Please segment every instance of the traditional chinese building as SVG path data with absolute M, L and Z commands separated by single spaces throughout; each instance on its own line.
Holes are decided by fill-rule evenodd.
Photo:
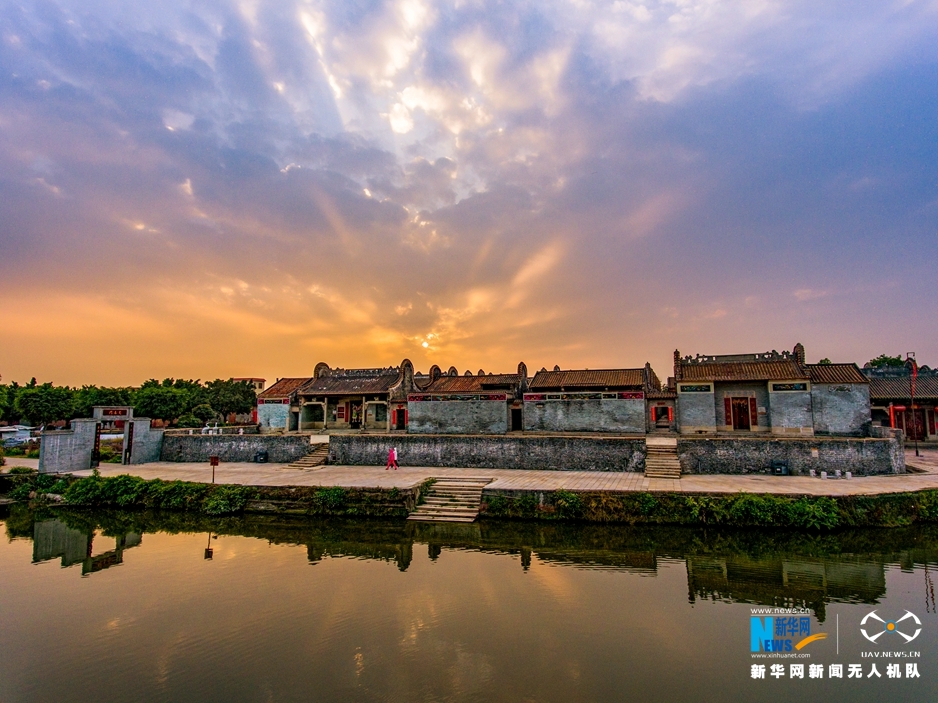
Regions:
M 414 371 L 411 362 L 405 359 L 398 367 L 351 369 L 332 369 L 325 363 L 316 364 L 313 377 L 297 391 L 299 408 L 298 430 L 406 430 L 408 423 L 408 394 L 414 390 Z
M 299 429 L 300 407 L 298 403 L 298 390 L 311 381 L 311 377 L 303 378 L 280 378 L 269 388 L 257 394 L 257 421 L 262 432 L 281 431 L 295 431 Z
M 938 401 L 938 371 L 925 366 L 919 367 L 915 382 L 915 401 L 912 403 L 912 369 L 910 363 L 902 367 L 888 367 L 880 368 L 866 367 L 861 371 L 869 380 L 873 424 L 901 429 L 908 439 L 923 441 L 938 439 L 938 426 L 936 416 L 936 405 Z
M 476 375 L 467 370 L 461 377 L 453 366 L 444 374 L 438 366 L 431 367 L 428 377 L 415 377 L 416 391 L 408 395 L 408 433 L 463 434 L 502 434 L 523 429 L 522 410 L 522 396 L 527 383 L 527 370 L 524 363 L 520 363 L 515 374 L 486 374 L 481 369 Z
M 651 415 L 646 409 L 646 396 L 650 391 L 661 392 L 661 384 L 649 365 L 642 368 L 593 370 L 562 370 L 557 366 L 552 372 L 542 368 L 531 380 L 523 397 L 523 424 L 525 431 L 567 432 L 645 433 L 649 427 L 645 419 Z
M 791 352 L 771 352 L 748 354 L 683 357 L 676 350 L 674 354 L 674 374 L 677 402 L 677 427 L 681 434 L 697 434 L 718 432 L 811 435 L 816 434 L 863 435 L 869 418 L 869 389 L 865 378 L 854 364 L 806 365 L 804 347 L 798 343 Z

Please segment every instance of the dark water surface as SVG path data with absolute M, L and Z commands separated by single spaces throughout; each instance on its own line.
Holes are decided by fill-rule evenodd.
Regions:
M 802 533 L 499 523 L 444 527 L 392 521 L 299 522 L 265 518 L 205 519 L 166 514 L 58 512 L 40 516 L 17 510 L 6 515 L 0 547 L 0 701 L 593 701 L 938 701 L 938 631 L 933 582 L 938 562 L 938 530 L 925 528 L 854 532 L 823 536 Z M 752 658 L 750 637 L 753 608 L 795 608 L 796 643 L 808 633 L 829 635 L 805 646 L 799 659 Z M 861 634 L 861 620 L 873 610 L 887 622 L 911 612 L 921 621 L 921 633 L 909 644 L 891 630 L 869 643 Z M 909 616 L 896 628 L 910 637 L 918 627 Z M 829 679 L 830 663 L 844 665 L 844 679 Z M 766 665 L 766 679 L 752 679 L 752 664 Z M 863 679 L 847 678 L 849 664 L 861 664 Z M 865 629 L 872 636 L 883 629 L 883 622 L 869 620 Z M 790 678 L 792 664 L 804 664 L 804 679 Z M 823 664 L 822 679 L 809 678 L 809 665 Z M 920 653 L 920 657 L 882 658 L 892 651 Z M 784 664 L 784 677 L 772 678 L 771 664 Z M 901 678 L 888 678 L 887 665 L 898 664 Z M 914 663 L 920 678 L 906 678 L 906 665 Z M 869 676 L 874 662 L 881 677 Z

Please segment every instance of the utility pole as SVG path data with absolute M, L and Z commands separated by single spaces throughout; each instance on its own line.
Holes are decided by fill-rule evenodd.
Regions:
M 915 394 L 918 369 L 917 363 L 915 357 L 915 352 L 907 352 L 907 365 L 911 366 L 910 383 L 910 397 L 911 401 L 910 408 L 910 419 L 914 437 L 913 436 L 916 457 L 920 456 L 918 444 L 918 438 L 915 407 Z

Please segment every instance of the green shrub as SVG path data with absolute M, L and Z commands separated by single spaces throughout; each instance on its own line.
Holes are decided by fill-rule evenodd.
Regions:
M 317 507 L 332 512 L 342 508 L 346 502 L 347 494 L 346 489 L 339 487 L 321 488 L 313 495 L 313 504 Z
M 241 512 L 252 495 L 253 491 L 247 487 L 228 485 L 222 485 L 212 490 L 202 505 L 202 512 L 212 516 L 226 515 Z
M 11 475 L 20 475 L 31 474 L 36 473 L 36 470 L 28 467 L 18 466 L 14 466 L 9 469 L 8 473 Z
M 551 495 L 550 500 L 551 504 L 555 507 L 558 517 L 565 519 L 575 519 L 581 517 L 583 513 L 583 502 L 578 494 L 567 490 L 560 489 L 555 491 Z
M 31 483 L 27 482 L 21 482 L 7 494 L 10 499 L 19 501 L 28 500 L 30 494 L 34 489 Z
M 149 507 L 160 509 L 177 510 L 198 510 L 208 490 L 208 485 L 178 481 L 167 482 L 157 479 L 149 482 L 145 504 Z

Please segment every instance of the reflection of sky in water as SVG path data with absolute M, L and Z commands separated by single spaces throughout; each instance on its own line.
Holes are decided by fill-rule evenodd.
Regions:
M 934 654 L 938 652 L 937 621 L 922 560 L 935 564 L 935 540 L 901 534 L 909 548 L 899 547 L 888 531 L 869 540 L 881 550 L 818 557 L 808 537 L 802 554 L 791 549 L 798 536 L 782 551 L 728 550 L 718 537 L 625 528 L 532 528 L 486 527 L 463 540 L 451 534 L 429 549 L 422 532 L 414 539 L 397 523 L 320 524 L 261 538 L 223 535 L 213 541 L 213 560 L 203 559 L 207 533 L 96 536 L 89 559 L 111 560 L 92 573 L 81 558 L 82 533 L 39 522 L 31 539 L 0 540 L 0 701 L 248 700 L 508 700 L 759 700 L 824 695 L 833 700 L 933 700 L 938 690 Z M 873 649 L 859 636 L 859 620 L 874 606 L 883 616 L 911 609 L 925 625 L 914 647 L 922 652 L 920 681 L 887 681 L 881 660 L 882 681 L 750 681 L 748 644 L 750 604 L 786 602 L 821 604 L 822 624 L 812 617 L 812 630 L 830 633 L 828 640 L 810 645 L 811 663 L 860 663 L 859 651 Z M 695 552 L 685 559 L 674 553 L 689 544 Z M 833 655 L 839 619 L 841 657 Z M 540 545 L 528 551 L 518 540 Z M 654 547 L 635 549 L 644 538 Z

